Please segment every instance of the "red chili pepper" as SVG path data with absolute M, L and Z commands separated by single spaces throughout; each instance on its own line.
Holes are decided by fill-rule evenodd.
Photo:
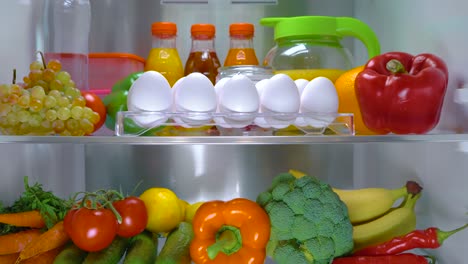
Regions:
M 424 230 L 416 230 L 411 232 L 406 235 L 394 238 L 388 241 L 381 244 L 375 246 L 371 246 L 358 251 L 353 254 L 355 256 L 388 255 L 398 254 L 408 250 L 419 248 L 432 248 L 432 249 L 440 247 L 445 240 L 452 235 L 468 227 L 468 224 L 465 225 L 459 228 L 449 231 L 442 231 L 435 227 L 428 228 Z
M 430 261 L 424 256 L 417 255 L 410 253 L 405 253 L 397 255 L 373 256 L 359 256 L 345 257 L 335 258 L 331 264 L 427 264 L 434 263 L 433 259 Z
M 439 121 L 442 106 L 447 88 L 448 78 L 447 66 L 442 59 L 432 54 L 420 54 L 416 56 L 401 52 L 389 52 L 377 56 L 368 61 L 364 70 L 357 75 L 355 82 L 355 90 L 364 123 L 370 129 L 377 133 L 384 134 L 392 132 L 398 134 L 422 134 L 428 132 L 436 126 Z

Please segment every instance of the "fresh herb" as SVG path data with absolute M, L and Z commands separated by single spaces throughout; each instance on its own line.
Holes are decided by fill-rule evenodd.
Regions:
M 4 207 L 0 205 L 0 213 L 14 213 L 34 210 L 38 210 L 43 218 L 48 230 L 56 223 L 63 219 L 70 206 L 69 202 L 56 196 L 51 191 L 44 191 L 41 184 L 37 183 L 31 186 L 29 185 L 27 175 L 24 178 L 24 184 L 25 190 L 19 198 L 19 199 L 14 202 L 12 206 L 8 207 Z M 28 228 L 21 227 L 17 227 L 5 224 L 0 224 L 0 234 L 4 234 L 17 232 Z

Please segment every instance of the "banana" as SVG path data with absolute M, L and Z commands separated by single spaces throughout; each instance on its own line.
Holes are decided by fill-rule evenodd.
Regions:
M 412 194 L 408 194 L 404 203 L 399 207 L 391 209 L 388 213 L 374 220 L 358 225 L 353 226 L 353 230 L 354 250 L 356 251 L 369 246 L 379 244 L 389 240 L 395 237 L 404 235 L 412 231 L 416 228 L 416 216 L 414 210 L 417 201 L 421 195 L 420 193 L 414 196 Z
M 383 215 L 390 210 L 396 201 L 407 194 L 407 189 L 405 185 L 404 187 L 396 189 L 374 188 L 367 188 L 351 190 L 344 190 L 333 188 L 333 191 L 338 194 L 339 198 L 345 203 L 348 208 L 348 212 L 350 220 L 353 225 L 374 219 Z

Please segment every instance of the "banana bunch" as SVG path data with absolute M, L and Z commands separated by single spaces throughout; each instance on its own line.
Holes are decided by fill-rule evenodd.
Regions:
M 345 190 L 333 188 L 334 191 L 347 206 L 350 220 L 353 226 L 353 230 L 354 250 L 356 251 L 371 245 L 379 244 L 389 240 L 395 237 L 404 235 L 412 231 L 416 228 L 416 216 L 414 210 L 417 201 L 420 197 L 422 188 L 418 183 L 409 180 L 403 187 L 395 189 L 377 188 L 368 188 Z M 304 173 L 294 170 L 289 170 L 291 174 L 298 178 L 303 177 Z M 404 199 L 399 205 L 395 205 L 400 199 Z

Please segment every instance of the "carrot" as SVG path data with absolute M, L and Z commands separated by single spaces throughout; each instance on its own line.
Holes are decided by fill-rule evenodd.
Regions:
M 12 254 L 13 253 L 18 253 L 24 249 L 26 245 L 30 243 L 36 238 L 40 236 L 42 232 L 38 229 L 32 229 L 0 236 L 0 255 Z
M 0 255 L 0 263 L 3 264 L 14 264 L 17 259 L 19 255 L 19 253 L 13 253 L 15 254 Z
M 45 232 L 41 234 L 38 238 L 34 240 L 29 244 L 21 251 L 18 259 L 16 263 L 20 263 L 20 262 L 31 258 L 40 254 L 60 247 L 64 245 L 69 241 L 69 237 L 65 231 L 63 225 L 63 221 L 60 221 L 51 228 Z
M 53 249 L 37 255 L 26 260 L 19 262 L 22 264 L 49 264 L 53 263 L 55 259 L 60 252 L 63 248 L 64 247 L 60 247 Z
M 16 213 L 10 213 L 0 214 L 0 223 L 7 224 L 15 226 L 22 227 L 41 228 L 45 227 L 45 222 L 39 211 L 35 210 L 30 210 L 32 211 L 28 211 Z

